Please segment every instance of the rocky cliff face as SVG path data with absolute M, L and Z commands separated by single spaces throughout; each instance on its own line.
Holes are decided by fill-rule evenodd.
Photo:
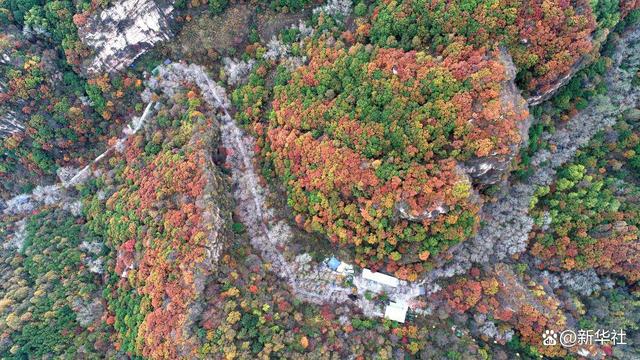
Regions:
M 15 27 L 11 26 L 1 27 L 0 40 L 0 94 L 5 94 L 9 92 L 8 79 L 4 77 L 5 69 L 18 65 L 18 61 L 12 58 L 13 50 L 12 46 L 20 36 Z M 20 118 L 20 114 L 18 114 L 11 108 L 7 106 L 7 101 L 3 100 L 0 103 L 0 139 L 8 137 L 15 133 L 24 131 L 24 119 Z
M 576 73 L 593 62 L 597 58 L 604 43 L 605 43 L 610 30 L 604 29 L 597 37 L 593 39 L 593 50 L 589 53 L 584 55 L 576 61 L 568 72 L 556 80 L 551 87 L 543 91 L 539 89 L 533 92 L 527 99 L 528 105 L 532 107 L 540 104 L 552 98 L 558 91 L 561 88 L 569 82 Z
M 85 67 L 88 73 L 119 70 L 131 64 L 138 57 L 154 46 L 158 42 L 169 39 L 172 35 L 169 24 L 173 10 L 173 5 L 161 1 L 157 2 L 150 0 L 122 0 L 116 2 L 108 8 L 96 14 L 89 19 L 86 24 L 79 29 L 79 35 L 83 43 L 92 48 L 95 54 L 93 58 L 89 59 Z
M 8 137 L 15 133 L 24 131 L 25 128 L 21 121 L 17 117 L 15 112 L 8 110 L 4 114 L 0 115 L 0 138 Z M 0 91 L 3 89 L 0 85 Z
M 474 185 L 489 185 L 497 183 L 509 169 L 512 160 L 517 154 L 521 144 L 526 143 L 528 138 L 528 130 L 531 123 L 531 119 L 528 115 L 528 109 L 527 101 L 521 96 L 520 92 L 515 83 L 515 79 L 517 71 L 511 57 L 505 49 L 501 49 L 499 58 L 505 68 L 505 79 L 502 84 L 501 89 L 501 100 L 504 108 L 519 114 L 527 114 L 524 120 L 517 123 L 518 130 L 520 137 L 520 141 L 513 145 L 510 153 L 506 155 L 493 155 L 485 157 L 469 159 L 460 167 L 471 179 Z
M 529 233 L 533 225 L 533 219 L 528 215 L 532 197 L 537 187 L 550 185 L 556 175 L 556 170 L 572 159 L 578 148 L 587 144 L 593 135 L 607 126 L 613 125 L 618 117 L 630 109 L 637 108 L 640 103 L 640 89 L 633 85 L 640 65 L 640 27 L 636 26 L 628 31 L 617 41 L 613 64 L 605 79 L 608 89 L 607 93 L 593 99 L 589 106 L 570 119 L 567 124 L 554 133 L 544 135 L 552 150 L 543 150 L 538 152 L 532 160 L 532 164 L 536 167 L 536 173 L 525 182 L 514 181 L 501 185 L 495 201 L 484 206 L 482 211 L 485 224 L 478 234 L 454 249 L 453 262 L 430 273 L 427 278 L 427 282 L 439 277 L 448 277 L 465 272 L 470 268 L 472 263 L 485 263 L 506 258 L 512 255 L 523 252 L 528 245 Z
M 569 82 L 577 72 L 581 70 L 588 62 L 585 57 L 579 61 L 571 68 L 570 72 L 565 75 L 557 80 L 555 82 L 548 90 L 544 91 L 537 91 L 526 99 L 529 106 L 535 106 L 540 104 L 550 99 L 555 95 L 557 91 Z

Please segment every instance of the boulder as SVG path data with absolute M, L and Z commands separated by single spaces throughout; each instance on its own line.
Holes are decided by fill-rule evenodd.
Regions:
M 634 108 L 626 110 L 623 115 L 625 120 L 635 122 L 640 120 L 640 109 Z

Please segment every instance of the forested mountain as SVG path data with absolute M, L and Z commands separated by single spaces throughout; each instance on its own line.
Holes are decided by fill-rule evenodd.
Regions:
M 633 0 L 260 0 L 0 0 L 0 358 L 297 359 L 633 359 L 640 358 L 640 2 Z

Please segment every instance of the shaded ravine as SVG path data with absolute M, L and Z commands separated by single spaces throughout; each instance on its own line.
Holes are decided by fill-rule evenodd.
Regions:
M 640 102 L 640 87 L 634 87 L 632 83 L 640 66 L 640 26 L 635 26 L 622 34 L 613 56 L 613 66 L 607 73 L 604 80 L 608 88 L 608 92 L 593 99 L 587 107 L 574 116 L 560 129 L 553 134 L 545 134 L 545 139 L 556 151 L 540 150 L 531 161 L 536 172 L 525 182 L 512 179 L 502 184 L 496 201 L 484 205 L 481 216 L 485 223 L 476 236 L 461 244 L 453 250 L 453 260 L 427 274 L 423 281 L 436 291 L 435 280 L 466 272 L 474 264 L 493 263 L 504 260 L 512 255 L 524 252 L 528 244 L 528 237 L 533 225 L 533 220 L 529 215 L 529 209 L 532 197 L 538 187 L 551 184 L 556 177 L 556 169 L 572 159 L 577 150 L 588 143 L 592 136 L 604 128 L 615 124 L 617 117 L 627 110 L 636 107 Z

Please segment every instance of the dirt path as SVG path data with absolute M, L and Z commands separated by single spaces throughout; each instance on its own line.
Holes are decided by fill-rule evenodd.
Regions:
M 232 179 L 234 183 L 233 192 L 239 216 L 246 227 L 253 246 L 260 251 L 264 260 L 271 263 L 272 271 L 286 281 L 301 300 L 320 304 L 324 303 L 353 304 L 361 308 L 366 315 L 375 316 L 382 316 L 377 306 L 362 295 L 374 285 L 359 274 L 354 276 L 353 282 L 361 296 L 355 301 L 351 300 L 352 288 L 342 285 L 339 276 L 324 265 L 311 263 L 309 257 L 303 255 L 289 260 L 281 250 L 293 241 L 292 231 L 286 222 L 277 220 L 272 210 L 265 203 L 269 190 L 262 186 L 253 163 L 255 140 L 236 125 L 228 110 L 230 105 L 224 89 L 209 77 L 203 67 L 196 65 L 187 65 L 175 63 L 155 69 L 158 78 L 150 82 L 150 87 L 161 90 L 170 95 L 180 88 L 184 81 L 194 82 L 201 90 L 203 98 L 212 106 L 220 110 L 221 136 L 223 144 L 229 150 L 227 161 L 231 166 Z M 420 294 L 419 285 L 403 283 L 403 286 L 388 290 L 387 294 L 392 301 L 409 301 Z
M 6 202 L 6 207 L 3 214 L 16 215 L 25 214 L 42 205 L 54 205 L 56 204 L 64 206 L 77 200 L 65 198 L 64 190 L 83 183 L 89 179 L 93 174 L 92 168 L 110 153 L 122 147 L 128 138 L 141 130 L 152 113 L 152 109 L 156 102 L 149 102 L 143 113 L 140 117 L 134 117 L 131 121 L 123 130 L 123 136 L 116 141 L 116 143 L 108 148 L 91 162 L 77 172 L 74 176 L 67 180 L 63 180 L 56 184 L 47 186 L 39 186 L 30 193 L 24 193 L 16 196 Z

